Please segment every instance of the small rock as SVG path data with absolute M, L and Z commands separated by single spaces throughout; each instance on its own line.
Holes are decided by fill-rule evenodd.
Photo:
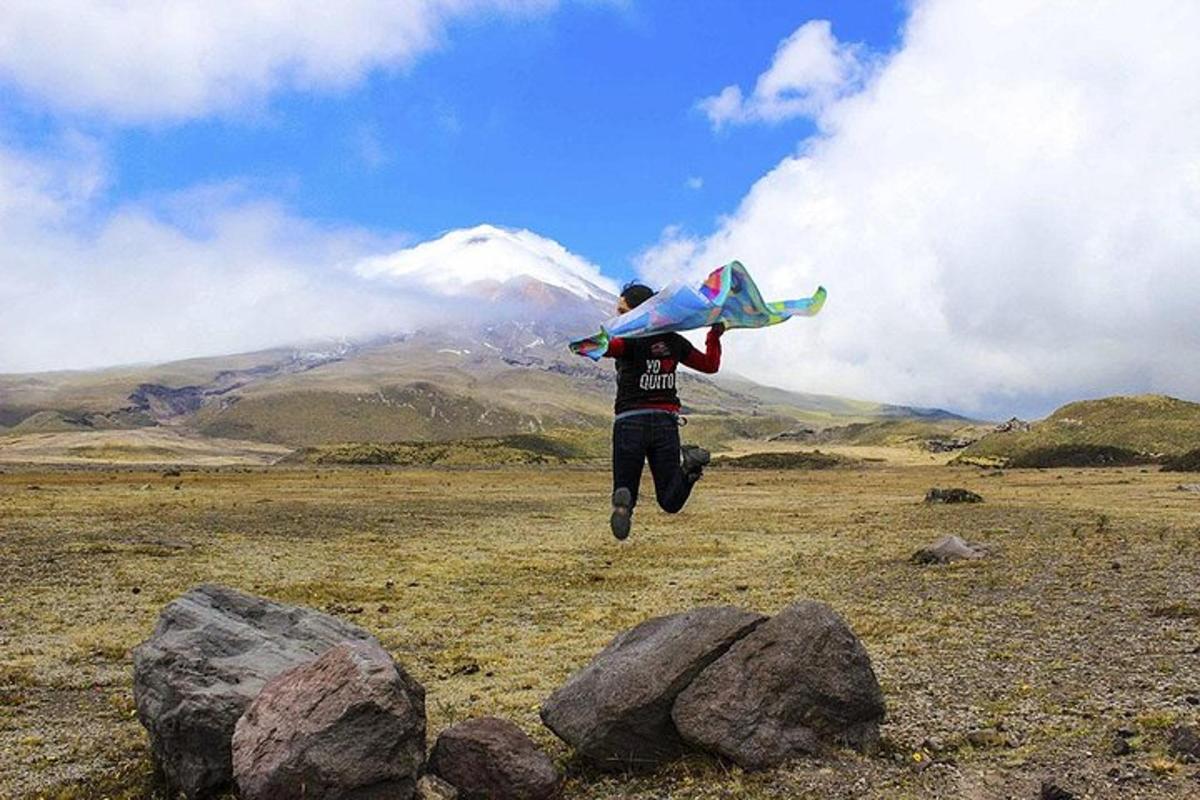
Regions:
M 962 503 L 978 503 L 983 501 L 982 495 L 960 488 L 941 489 L 935 487 L 930 489 L 925 495 L 924 502 L 949 504 Z
M 1075 800 L 1076 795 L 1051 781 L 1043 781 L 1041 785 L 1040 794 L 1040 800 Z
M 1172 731 L 1169 743 L 1169 751 L 1176 756 L 1185 756 L 1200 758 L 1200 733 L 1196 728 L 1188 726 L 1179 726 Z
M 1200 493 L 1200 484 L 1180 484 L 1177 486 L 1177 490 L 1187 492 Z
M 927 751 L 934 754 L 939 753 L 947 749 L 945 744 L 941 739 L 930 737 L 924 740 L 922 744 L 922 748 Z
M 986 549 L 979 544 L 969 543 L 957 536 L 949 535 L 939 539 L 933 544 L 914 553 L 910 559 L 913 563 L 922 564 L 944 564 L 962 560 L 971 560 L 983 558 L 987 555 Z
M 514 723 L 494 717 L 484 717 L 457 724 L 442 732 L 433 749 L 429 764 L 431 771 L 455 787 L 466 800 L 546 800 L 558 794 L 559 777 L 551 759 Z
M 1000 433 L 1013 432 L 1025 432 L 1032 429 L 1032 424 L 1016 417 L 1012 417 L 1006 422 L 999 425 L 994 428 L 995 431 Z
M 453 786 L 435 775 L 426 774 L 417 782 L 415 799 L 420 800 L 458 800 L 459 796 L 458 790 Z
M 1126 738 L 1119 736 L 1115 736 L 1110 745 L 1110 753 L 1115 756 L 1119 757 L 1128 755 L 1132 753 L 1133 749 L 1130 743 Z
M 1005 746 L 1008 743 L 1006 737 L 999 731 L 995 729 L 990 728 L 986 729 L 978 729 L 968 732 L 966 736 L 968 743 L 977 748 L 993 748 Z
M 964 449 L 972 444 L 977 440 L 970 438 L 966 438 L 956 437 L 954 438 L 926 440 L 920 444 L 925 451 L 936 453 L 944 453 Z
M 314 660 L 284 672 L 268 682 L 238 721 L 232 740 L 233 771 L 243 800 L 272 800 L 280 798 L 320 797 L 326 800 L 356 800 L 365 796 L 411 798 L 425 758 L 425 688 L 405 673 L 377 643 L 363 641 L 336 645 Z
M 177 469 L 170 469 L 162 472 L 162 477 L 181 477 L 181 471 Z

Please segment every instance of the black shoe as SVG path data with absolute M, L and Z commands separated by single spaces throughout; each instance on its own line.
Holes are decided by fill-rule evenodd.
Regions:
M 694 481 L 698 480 L 703 471 L 703 467 L 710 463 L 711 457 L 710 452 L 702 447 L 691 445 L 681 446 L 682 458 L 682 471 Z
M 629 535 L 631 529 L 632 495 L 628 488 L 622 487 L 615 490 L 612 497 L 612 504 L 613 508 L 610 521 L 612 533 L 617 540 L 625 540 Z

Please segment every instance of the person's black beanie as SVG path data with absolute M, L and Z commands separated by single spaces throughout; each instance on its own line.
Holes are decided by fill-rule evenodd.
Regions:
M 638 283 L 627 284 L 622 291 L 621 296 L 632 310 L 653 296 L 656 293 L 646 285 Z

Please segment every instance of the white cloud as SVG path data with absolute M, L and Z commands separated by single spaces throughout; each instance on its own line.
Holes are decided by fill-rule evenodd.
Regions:
M 829 21 L 815 20 L 804 24 L 780 43 L 769 68 L 759 76 L 752 94 L 746 98 L 737 85 L 726 86 L 719 94 L 699 101 L 698 107 L 706 113 L 715 129 L 719 129 L 729 124 L 744 124 L 754 122 L 776 122 L 800 116 L 814 116 L 857 84 L 866 70 L 861 59 L 862 47 L 840 43 L 833 35 Z
M 552 7 L 554 0 L 344 0 L 334 3 L 277 0 L 176 0 L 166 3 L 144 0 L 116 3 L 8 0 L 0 17 L 0 79 L 16 85 L 37 102 L 71 112 L 99 113 L 124 122 L 180 120 L 255 104 L 284 89 L 336 90 L 357 83 L 370 70 L 404 68 L 418 55 L 437 46 L 447 23 L 456 18 L 479 13 L 526 13 Z
M 704 182 L 702 177 L 696 176 L 691 176 L 686 179 L 685 184 L 686 187 L 692 190 L 697 191 L 703 188 Z
M 236 352 L 327 337 L 355 336 L 406 328 L 422 320 L 418 314 L 428 306 L 408 293 L 365 283 L 336 265 L 353 263 L 365 254 L 397 246 L 396 240 L 383 241 L 357 230 L 323 228 L 291 216 L 275 204 L 249 197 L 235 186 L 203 187 L 164 199 L 157 210 L 131 205 L 106 214 L 97 211 L 106 174 L 103 162 L 85 140 L 75 143 L 58 159 L 35 158 L 0 148 L 0 372 L 89 367 Z
M 1062 398 L 1150 390 L 1200 397 L 1200 324 L 1200 93 L 1193 87 L 1200 70 L 1200 5 L 1187 0 L 1074 4 L 1020 0 L 989 4 L 966 0 L 927 0 L 915 4 L 901 47 L 859 92 L 834 102 L 819 113 L 822 133 L 755 184 L 737 209 L 709 235 L 698 239 L 672 231 L 642 258 L 641 269 L 657 281 L 674 274 L 694 277 L 735 257 L 746 263 L 769 298 L 806 295 L 823 282 L 831 294 L 822 316 L 728 338 L 729 364 L 765 380 L 800 389 L 942 406 L 1000 415 L 1013 408 L 1039 411 Z

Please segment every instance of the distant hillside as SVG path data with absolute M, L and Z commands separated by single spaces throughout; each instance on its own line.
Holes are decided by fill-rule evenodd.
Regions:
M 351 442 L 419 443 L 605 428 L 611 418 L 614 387 L 612 362 L 593 363 L 568 352 L 569 339 L 594 331 L 615 309 L 611 283 L 560 247 L 529 233 L 482 226 L 450 233 L 404 257 L 382 259 L 367 266 L 372 277 L 410 287 L 416 281 L 435 303 L 445 297 L 449 311 L 440 324 L 361 341 L 327 341 L 234 355 L 191 359 L 166 364 L 26 375 L 0 375 L 0 423 L 5 435 L 165 428 L 191 435 L 305 447 Z M 678 378 L 692 440 L 715 445 L 734 438 L 764 438 L 802 426 L 817 428 L 878 420 L 956 420 L 946 412 L 886 405 L 765 387 L 726 372 L 713 379 L 683 370 Z
M 1149 457 L 1176 456 L 1200 446 L 1200 404 L 1160 395 L 1142 395 L 1129 397 L 1122 396 L 1071 403 L 1060 408 L 1044 420 L 1033 423 L 1025 430 L 993 431 L 964 450 L 960 458 L 965 461 L 976 460 L 1006 463 L 1015 460 L 1026 461 L 1040 452 L 1047 453 L 1052 448 L 1061 448 L 1063 452 L 1080 452 L 1079 447 L 1118 448 L 1136 455 Z
M 614 378 L 612 362 L 594 363 L 571 354 L 566 346 L 569 336 L 602 320 L 603 310 L 584 306 L 573 313 L 591 315 L 585 322 L 507 321 L 448 331 L 421 331 L 357 343 L 345 342 L 184 361 L 155 366 L 0 377 L 0 415 L 10 434 L 118 430 L 162 426 L 204 436 L 274 443 L 297 447 L 346 442 L 421 442 L 605 427 L 611 418 Z M 708 376 L 680 373 L 680 390 L 690 422 L 689 437 L 712 446 L 736 438 L 764 438 L 800 427 L 818 428 L 886 420 L 891 428 L 911 419 L 954 427 L 954 415 L 765 387 L 736 376 Z
M 610 419 L 615 386 L 612 362 L 594 363 L 571 354 L 566 347 L 568 332 L 562 326 L 525 322 L 508 322 L 449 332 L 419 332 L 360 343 L 343 343 L 327 350 L 273 350 L 222 358 L 208 358 L 148 367 L 21 376 L 0 376 L 0 409 L 11 434 L 116 430 L 163 426 L 205 436 L 303 446 L 348 442 L 388 443 L 434 441 L 604 427 Z M 684 372 L 679 377 L 692 439 L 715 445 L 732 438 L 764 438 L 802 426 L 816 428 L 885 419 L 894 422 L 906 419 L 906 409 L 822 395 L 797 393 L 761 386 L 738 376 L 713 378 Z M 911 419 L 925 418 L 913 408 Z

